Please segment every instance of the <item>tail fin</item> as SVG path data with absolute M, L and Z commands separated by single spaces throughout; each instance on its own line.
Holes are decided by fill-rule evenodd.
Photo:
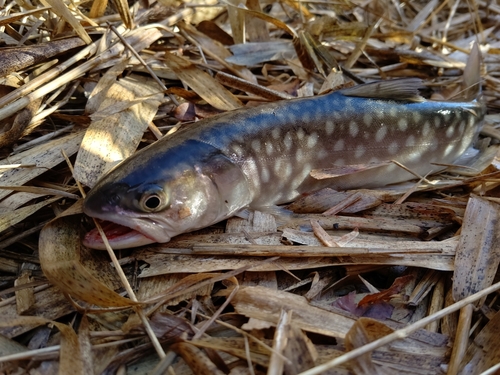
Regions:
M 464 70 L 463 81 L 463 86 L 462 95 L 466 101 L 471 101 L 476 99 L 480 96 L 481 92 L 481 86 L 480 82 L 481 78 L 480 74 L 481 64 L 481 55 L 478 46 L 477 42 L 475 42 L 472 47 L 466 66 Z

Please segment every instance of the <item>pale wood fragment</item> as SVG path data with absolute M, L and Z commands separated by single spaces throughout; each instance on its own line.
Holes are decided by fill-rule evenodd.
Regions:
M 453 298 L 457 301 L 467 296 L 477 292 L 487 287 L 492 283 L 500 262 L 500 253 L 497 248 L 500 246 L 500 205 L 476 196 L 471 196 L 467 205 L 456 255 L 455 266 L 455 270 L 453 278 Z
M 470 329 L 474 307 L 472 304 L 470 304 L 463 307 L 460 311 L 457 333 L 454 340 L 453 348 L 450 360 L 448 367 L 447 375 L 454 375 L 458 374 L 460 364 L 469 345 L 469 341 Z
M 500 362 L 500 341 L 498 338 L 498 333 L 500 330 L 500 313 L 496 312 L 492 318 L 472 341 L 461 361 L 458 372 L 458 374 L 463 375 L 474 373 L 482 373 Z
M 430 315 L 440 310 L 444 307 L 445 295 L 445 285 L 444 276 L 442 275 L 439 280 L 436 284 L 433 291 L 429 307 L 427 314 Z M 438 332 L 440 325 L 440 321 L 436 320 L 424 328 L 431 332 Z
M 244 287 L 239 290 L 232 302 L 235 308 L 239 313 L 249 317 L 253 317 L 258 319 L 272 322 L 276 324 L 279 319 L 280 311 L 284 309 L 293 311 L 293 317 L 294 325 L 307 331 L 319 333 L 329 336 L 340 337 L 344 337 L 355 320 L 347 317 L 310 306 L 306 299 L 300 296 L 285 292 L 275 291 L 261 287 Z

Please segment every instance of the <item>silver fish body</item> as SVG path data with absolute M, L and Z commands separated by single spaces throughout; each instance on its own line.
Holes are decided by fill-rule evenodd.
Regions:
M 114 222 L 132 228 L 141 234 L 129 242 L 116 239 L 114 248 L 130 247 L 153 242 L 168 242 L 172 236 L 208 226 L 233 215 L 244 207 L 257 208 L 292 201 L 300 195 L 328 186 L 338 189 L 344 189 L 381 186 L 414 178 L 411 174 L 394 164 L 354 173 L 338 178 L 317 180 L 310 175 L 311 171 L 342 165 L 355 165 L 395 160 L 421 175 L 440 170 L 434 163 L 452 164 L 471 146 L 477 137 L 486 110 L 481 102 L 448 102 L 395 100 L 350 96 L 347 89 L 325 95 L 278 102 L 250 109 L 238 110 L 198 122 L 138 152 L 110 172 L 91 190 L 84 203 L 84 212 L 90 216 Z M 85 239 L 86 245 L 95 248 L 102 247 L 94 237 Z

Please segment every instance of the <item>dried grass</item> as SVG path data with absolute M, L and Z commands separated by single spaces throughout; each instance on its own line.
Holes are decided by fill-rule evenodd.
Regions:
M 26 372 L 73 374 L 147 373 L 204 374 L 492 374 L 498 371 L 500 316 L 498 270 L 500 241 L 498 147 L 498 71 L 500 5 L 494 2 L 468 1 L 280 1 L 247 0 L 245 10 L 238 1 L 194 1 L 128 2 L 43 0 L 34 6 L 29 2 L 0 0 L 0 151 L 0 334 L 0 373 L 18 374 Z M 287 207 L 298 214 L 278 222 L 272 214 L 256 212 L 198 232 L 181 235 L 166 244 L 108 254 L 80 247 L 81 233 L 91 225 L 81 214 L 78 182 L 91 188 L 104 171 L 142 146 L 178 129 L 180 122 L 262 102 L 317 94 L 346 84 L 338 66 L 354 81 L 400 77 L 420 77 L 445 99 L 454 95 L 453 86 L 460 81 L 471 42 L 478 39 L 483 53 L 482 86 L 489 110 L 483 134 L 492 140 L 475 166 L 449 168 L 446 173 L 387 189 L 338 192 L 326 189 L 299 200 Z M 322 172 L 321 178 L 353 172 L 337 168 Z

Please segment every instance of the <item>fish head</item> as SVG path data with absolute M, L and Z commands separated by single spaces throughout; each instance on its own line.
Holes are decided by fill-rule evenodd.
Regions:
M 235 194 L 233 183 L 244 187 L 245 183 L 237 175 L 239 169 L 210 145 L 197 142 L 195 144 L 172 148 L 164 152 L 157 152 L 158 148 L 140 152 L 116 167 L 97 183 L 84 200 L 83 211 L 89 216 L 114 223 L 132 229 L 127 231 L 119 229 L 110 230 L 109 242 L 113 249 L 129 248 L 157 242 L 161 243 L 168 242 L 173 236 L 211 225 L 231 215 L 237 207 L 241 208 L 241 203 L 232 198 Z M 82 241 L 88 248 L 103 249 L 105 245 L 96 231 L 90 231 Z

